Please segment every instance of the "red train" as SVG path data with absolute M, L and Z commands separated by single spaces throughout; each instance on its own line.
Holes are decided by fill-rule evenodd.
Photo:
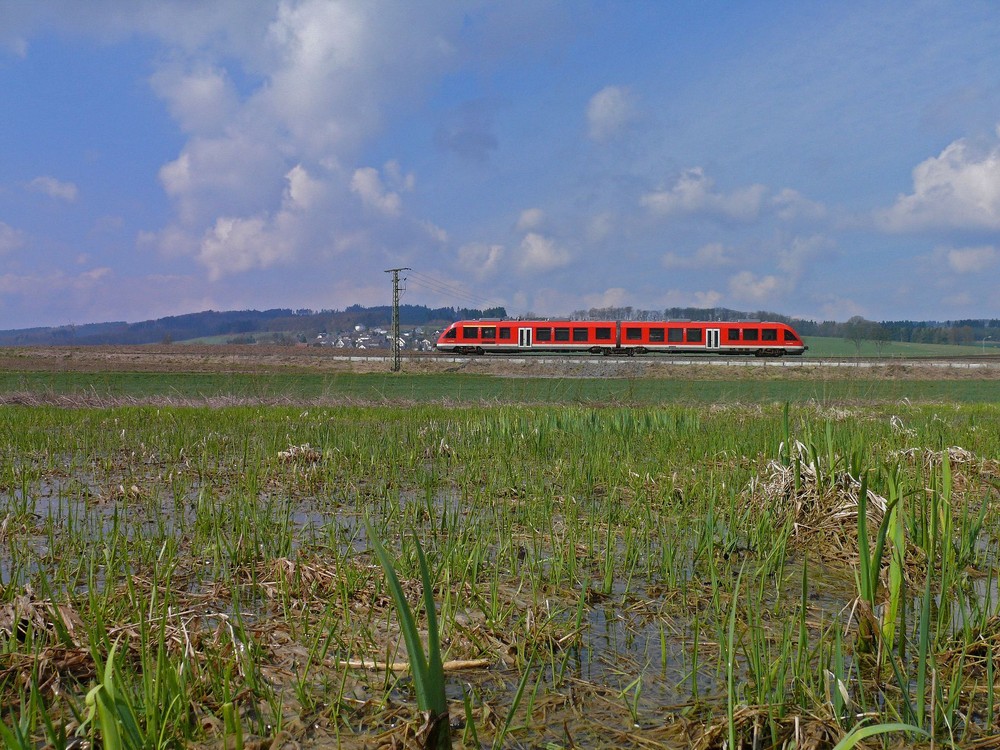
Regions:
M 442 332 L 436 344 L 437 350 L 465 354 L 544 352 L 552 353 L 587 352 L 595 354 L 631 356 L 644 353 L 751 355 L 762 357 L 778 357 L 786 355 L 802 355 L 808 348 L 793 328 L 784 323 L 752 321 L 722 322 L 682 321 L 599 321 L 479 319 L 452 323 Z

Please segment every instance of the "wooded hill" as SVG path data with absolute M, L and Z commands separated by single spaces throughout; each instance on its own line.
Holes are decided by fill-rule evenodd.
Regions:
M 354 330 L 356 326 L 389 328 L 391 321 L 391 306 L 369 307 L 353 305 L 343 310 L 284 309 L 229 311 L 207 311 L 134 323 L 112 322 L 0 331 L 0 346 L 49 345 L 128 345 L 173 342 L 212 337 L 224 337 L 236 341 L 268 340 L 283 343 L 310 342 L 320 333 L 335 334 Z M 576 311 L 567 317 L 574 319 L 643 320 L 772 320 L 790 323 L 804 336 L 827 336 L 859 341 L 961 344 L 1000 340 L 1000 319 L 972 319 L 949 321 L 872 321 L 856 316 L 845 322 L 807 320 L 765 311 L 746 312 L 723 308 L 669 308 L 665 310 L 646 310 L 629 307 L 607 307 Z M 457 319 L 506 318 L 505 308 L 476 309 L 448 307 L 434 308 L 418 305 L 401 305 L 399 309 L 401 326 L 438 329 Z
M 342 310 L 283 309 L 230 311 L 207 311 L 134 323 L 113 322 L 0 331 L 0 346 L 49 345 L 127 345 L 175 342 L 208 337 L 230 336 L 235 339 L 250 340 L 264 337 L 286 343 L 311 340 L 321 332 L 334 333 L 351 330 L 360 325 L 370 328 L 391 325 L 391 306 L 367 307 L 355 305 Z M 505 309 L 430 308 L 417 305 L 400 305 L 400 324 L 404 326 L 442 327 L 455 320 L 480 317 L 505 317 Z

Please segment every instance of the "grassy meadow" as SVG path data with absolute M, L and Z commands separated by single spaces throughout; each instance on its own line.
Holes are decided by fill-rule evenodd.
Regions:
M 934 374 L 913 379 L 892 377 L 865 369 L 800 374 L 789 368 L 768 367 L 760 377 L 746 377 L 733 371 L 750 368 L 713 367 L 690 380 L 681 366 L 668 377 L 516 377 L 471 373 L 360 373 L 270 372 L 248 373 L 199 372 L 0 372 L 0 394 L 20 394 L 23 401 L 71 399 L 100 404 L 125 400 L 194 402 L 359 403 L 434 402 L 456 404 L 508 403 L 531 404 L 566 404 L 636 406 L 681 403 L 722 404 L 792 402 L 840 403 L 905 401 L 916 402 L 939 401 L 973 403 L 1000 402 L 1000 379 L 937 379 Z
M 834 337 L 806 336 L 803 342 L 809 346 L 808 357 L 876 357 L 895 358 L 918 357 L 940 357 L 953 358 L 983 356 L 995 356 L 998 352 L 995 342 L 986 341 L 986 347 L 980 343 L 961 345 L 935 344 L 924 344 L 908 342 L 886 342 L 880 345 L 872 341 L 861 341 L 860 346 L 850 339 Z
M 794 380 L 531 379 L 448 374 L 420 375 L 148 373 L 4 373 L 0 392 L 16 394 L 0 408 L 0 729 L 5 748 L 316 747 L 755 747 L 998 746 L 1000 597 L 997 568 L 1000 539 L 1000 405 L 994 381 Z M 223 399 L 226 405 L 180 406 L 183 399 Z

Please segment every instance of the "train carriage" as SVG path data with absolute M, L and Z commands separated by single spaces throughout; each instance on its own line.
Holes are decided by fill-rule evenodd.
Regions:
M 468 354 L 540 352 L 551 353 L 584 353 L 632 356 L 645 353 L 773 356 L 801 355 L 808 349 L 792 327 L 784 323 L 763 321 L 708 322 L 702 321 L 597 321 L 481 319 L 455 322 L 442 331 L 435 347 L 440 351 Z

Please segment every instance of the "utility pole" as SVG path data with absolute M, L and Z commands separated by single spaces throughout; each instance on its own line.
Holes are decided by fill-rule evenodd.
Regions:
M 393 288 L 392 327 L 392 372 L 399 372 L 401 368 L 400 358 L 399 331 L 399 271 L 413 270 L 408 267 L 401 267 L 399 268 L 388 269 L 384 272 L 392 274 Z

